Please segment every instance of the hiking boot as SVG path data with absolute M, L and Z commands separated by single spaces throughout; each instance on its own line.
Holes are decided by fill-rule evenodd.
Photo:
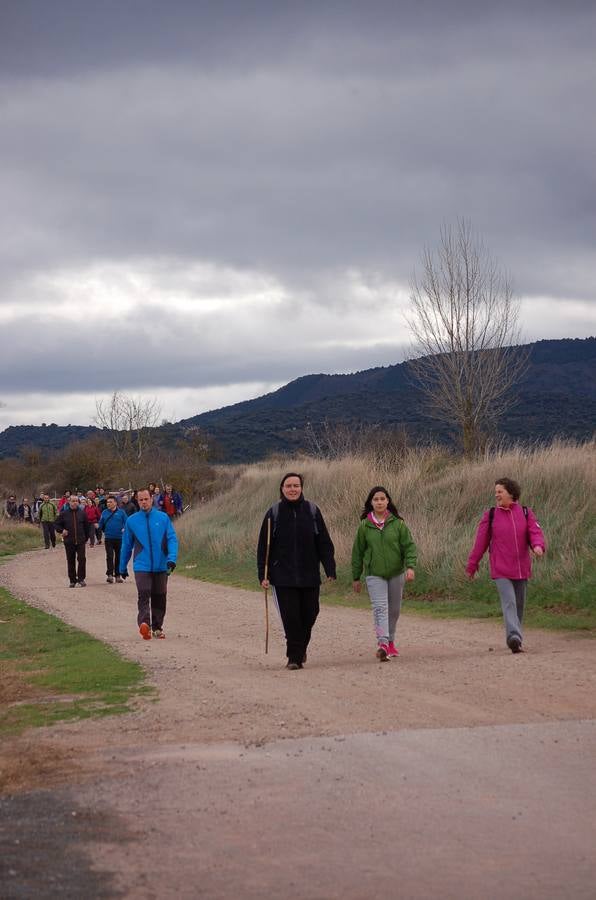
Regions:
M 144 640 L 148 640 L 152 638 L 152 633 L 149 624 L 143 622 L 139 628 L 139 632 L 141 636 Z
M 287 669 L 292 671 L 301 669 L 302 665 L 298 663 L 294 662 L 288 662 L 286 666 Z
M 112 576 L 107 576 L 106 581 L 108 583 L 113 583 L 114 579 Z
M 152 637 L 158 639 L 165 639 L 165 634 L 163 630 L 159 628 L 158 629 L 154 629 L 152 632 Z
M 120 575 L 116 575 L 115 580 L 115 582 L 120 584 L 124 582 L 123 581 Z
M 70 582 L 69 587 L 71 588 L 75 588 L 76 586 L 76 582 Z
M 83 579 L 79 581 L 80 588 L 81 587 L 86 587 L 86 581 Z
M 376 656 L 379 661 L 388 661 L 388 644 L 380 644 L 376 652 Z
M 387 654 L 389 658 L 395 658 L 399 656 L 399 652 L 397 648 L 395 646 L 394 642 L 390 641 L 388 645 L 388 649 Z
M 510 639 L 509 644 L 512 653 L 518 653 L 523 652 L 521 639 L 516 636 Z

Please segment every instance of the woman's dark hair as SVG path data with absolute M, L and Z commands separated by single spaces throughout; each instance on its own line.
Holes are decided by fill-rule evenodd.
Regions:
M 362 519 L 367 518 L 368 514 L 373 511 L 372 503 L 372 499 L 376 493 L 381 492 L 385 494 L 388 500 L 388 510 L 397 518 L 402 518 L 397 511 L 390 495 L 386 488 L 382 486 L 375 486 L 370 491 L 365 501 L 364 507 L 360 517 Z
M 499 478 L 495 481 L 495 485 L 502 485 L 511 496 L 514 501 L 516 501 L 520 498 L 521 490 L 519 484 L 515 481 L 509 478 L 505 477 L 503 478 Z
M 298 473 L 292 472 L 288 472 L 283 476 L 281 480 L 279 490 L 280 488 L 280 497 L 283 498 L 283 493 L 282 489 L 285 482 L 288 478 L 293 477 L 298 478 L 302 489 L 304 484 L 304 479 L 302 475 Z

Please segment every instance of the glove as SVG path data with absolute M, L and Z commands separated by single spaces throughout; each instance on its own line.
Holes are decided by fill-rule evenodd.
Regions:
M 176 563 L 171 561 L 167 563 L 167 574 L 170 575 L 176 567 Z
M 129 577 L 128 569 L 125 569 L 124 571 L 120 573 L 120 574 L 123 580 Z

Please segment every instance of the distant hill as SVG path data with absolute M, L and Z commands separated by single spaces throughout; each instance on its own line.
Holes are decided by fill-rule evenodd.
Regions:
M 413 441 L 431 439 L 450 443 L 452 436 L 448 429 L 426 416 L 422 400 L 409 377 L 408 366 L 406 362 L 345 375 L 309 375 L 298 378 L 276 391 L 257 398 L 201 414 L 165 427 L 169 438 L 177 431 L 190 426 L 199 426 L 218 443 L 224 460 L 230 462 L 254 461 L 273 453 L 296 452 L 304 447 L 304 431 L 308 422 L 315 429 L 325 422 L 346 424 L 381 423 L 391 429 L 403 429 Z M 582 440 L 592 437 L 596 428 L 596 338 L 541 341 L 530 345 L 530 365 L 526 376 L 516 390 L 516 405 L 501 424 L 501 433 L 515 440 L 549 440 L 557 436 Z M 34 445 L 51 451 L 99 430 L 94 428 L 47 426 L 13 426 L 0 433 L 0 458 L 15 455 L 24 445 Z

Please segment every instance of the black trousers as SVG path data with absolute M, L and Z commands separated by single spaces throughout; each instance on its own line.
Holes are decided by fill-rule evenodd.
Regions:
M 85 543 L 80 543 L 76 544 L 69 542 L 64 542 L 64 546 L 66 554 L 68 575 L 70 582 L 73 583 L 79 581 L 85 580 L 86 576 L 86 547 Z
M 56 546 L 56 536 L 54 523 L 45 521 L 41 523 L 44 540 L 45 548 L 49 550 L 50 544 L 54 547 Z
M 166 610 L 168 576 L 166 572 L 135 572 L 135 578 L 138 594 L 138 617 L 137 622 L 139 626 L 143 623 L 147 623 L 154 630 L 162 628 Z
M 311 636 L 312 629 L 319 613 L 319 601 L 320 585 L 312 587 L 292 587 L 274 586 L 275 595 L 286 637 L 288 662 L 302 664 Z
M 122 540 L 120 539 L 114 539 L 105 537 L 106 569 L 106 575 L 112 577 L 119 573 L 119 563 Z

